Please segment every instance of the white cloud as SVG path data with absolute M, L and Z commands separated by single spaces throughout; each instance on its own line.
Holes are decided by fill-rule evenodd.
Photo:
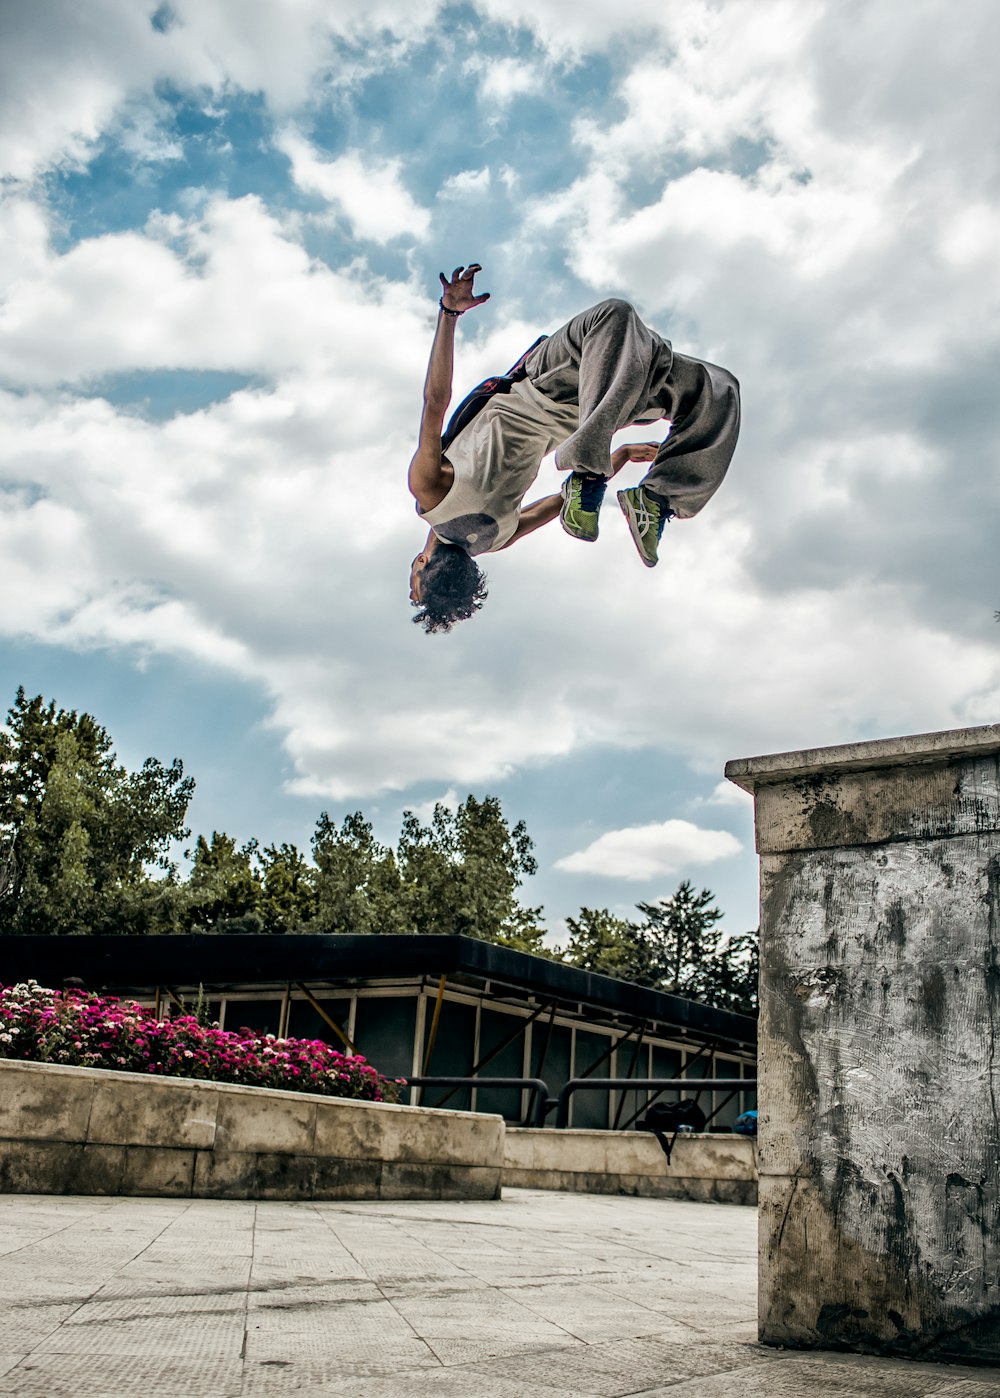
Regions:
M 450 787 L 443 794 L 420 803 L 415 804 L 410 808 L 412 812 L 422 823 L 427 824 L 432 820 L 436 807 L 440 805 L 450 811 L 454 811 L 458 808 L 461 799 L 456 787 Z
M 547 52 L 559 60 L 573 60 L 587 52 L 603 52 L 610 44 L 618 44 L 627 49 L 639 42 L 644 45 L 656 43 L 671 12 L 682 7 L 690 8 L 689 0 L 675 0 L 674 4 L 666 6 L 659 0 L 631 0 L 626 13 L 602 0 L 576 0 L 570 5 L 564 0 L 475 0 L 480 12 L 502 23 L 532 30 Z
M 399 238 L 420 239 L 427 235 L 430 224 L 430 213 L 415 202 L 404 186 L 402 178 L 403 166 L 400 159 L 382 159 L 353 150 L 328 161 L 320 158 L 314 146 L 292 130 L 284 130 L 275 142 L 291 162 L 293 179 L 298 187 L 327 201 L 346 219 L 354 235 L 383 245 Z
M 714 806 L 740 809 L 745 810 L 753 807 L 753 796 L 726 779 L 716 784 L 708 798 L 699 798 L 691 803 L 695 806 Z
M 584 849 L 556 860 L 555 868 L 568 873 L 596 875 L 636 882 L 644 882 L 681 871 L 691 865 L 703 865 L 734 856 L 743 850 L 740 841 L 726 831 L 704 829 L 685 820 L 671 819 L 667 821 L 606 832 Z
M 291 228 L 270 214 L 256 196 L 236 200 L 210 199 L 198 217 L 154 218 L 146 230 L 85 239 L 59 255 L 39 240 L 46 223 L 42 209 L 19 200 L 19 215 L 6 222 L 12 262 L 23 273 L 9 284 L 0 315 L 0 374 L 12 383 L 36 385 L 79 382 L 110 372 L 159 368 L 227 369 L 271 375 L 293 370 L 327 380 L 321 392 L 328 413 L 347 406 L 357 386 L 353 365 L 376 350 L 390 380 L 415 369 L 395 338 L 387 341 L 371 309 L 406 306 L 411 317 L 420 304 L 406 288 L 331 270 L 310 260 Z M 352 345 L 345 343 L 342 323 L 355 320 Z M 280 411 L 280 399 L 273 400 L 269 411 Z
M 441 186 L 440 196 L 446 198 L 466 198 L 480 196 L 489 190 L 491 183 L 491 172 L 488 166 L 477 170 L 466 170 L 448 178 Z
M 519 97 L 540 90 L 544 79 L 544 72 L 540 65 L 514 57 L 495 58 L 473 55 L 465 64 L 465 71 L 476 75 L 479 98 L 488 105 L 504 109 Z
M 112 128 L 128 103 L 135 116 L 137 99 L 144 93 L 152 113 L 158 108 L 151 95 L 158 84 L 220 96 L 238 91 L 262 95 L 271 111 L 280 117 L 306 108 L 325 86 L 327 93 L 347 91 L 363 75 L 382 68 L 435 26 L 439 4 L 433 0 L 415 7 L 409 0 L 367 0 L 364 5 L 330 5 L 327 0 L 294 0 L 294 5 L 255 0 L 172 0 L 172 22 L 160 31 L 150 23 L 155 6 L 128 0 L 92 0 L 85 6 L 70 0 L 46 0 L 45 5 L 16 4 L 4 6 L 4 41 L 0 48 L 0 174 L 28 180 L 50 164 L 86 162 L 103 133 Z M 162 159 L 163 143 L 146 124 L 145 153 Z
M 640 4 L 624 18 L 601 2 L 516 1 L 509 19 L 534 25 L 556 56 L 649 34 L 621 86 L 621 111 L 602 125 L 577 123 L 582 174 L 508 237 L 530 321 L 497 294 L 487 317 L 462 321 L 456 390 L 511 362 L 537 332 L 578 307 L 552 277 L 543 327 L 530 249 L 543 243 L 547 269 L 566 261 L 592 294 L 626 290 L 679 347 L 730 364 L 743 380 L 746 427 L 729 480 L 702 519 L 669 527 L 659 570 L 643 570 L 612 504 L 593 550 L 550 528 L 488 563 L 492 594 L 481 618 L 432 641 L 409 626 L 404 575 L 421 534 L 401 480 L 413 446 L 436 287 L 374 275 L 362 260 L 335 271 L 307 255 L 300 225 L 254 198 L 192 197 L 189 213 L 62 248 L 43 206 L 21 193 L 0 205 L 0 370 L 15 390 L 0 398 L 0 628 L 7 634 L 80 649 L 107 647 L 204 659 L 252 681 L 267 697 L 301 792 L 342 799 L 424 783 L 467 790 L 555 756 L 601 747 L 669 749 L 716 776 L 726 757 L 988 720 L 1000 710 L 1000 663 L 986 578 L 994 561 L 997 315 L 996 152 L 985 144 L 994 87 L 964 80 L 976 25 L 950 26 L 920 58 L 931 10 L 874 4 L 845 24 L 825 5 Z M 13 7 L 18 27 L 0 60 L 14 71 L 1 148 L 20 175 L 48 161 L 78 159 L 162 77 L 215 94 L 257 90 L 292 123 L 320 81 L 354 81 L 330 59 L 348 24 L 390 25 L 405 40 L 434 7 L 297 5 L 188 1 L 168 36 L 156 36 L 131 0 L 98 0 L 95 6 Z M 326 160 L 288 124 L 284 138 L 300 179 L 362 238 L 378 243 L 428 227 L 397 162 L 343 151 Z M 164 368 L 236 370 L 256 384 L 207 409 L 159 425 L 82 393 L 102 375 Z M 64 21 L 39 45 L 41 11 Z M 546 467 L 538 494 L 558 482 Z

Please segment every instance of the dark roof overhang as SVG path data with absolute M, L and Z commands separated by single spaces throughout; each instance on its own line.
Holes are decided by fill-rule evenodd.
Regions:
M 165 936 L 0 936 L 0 981 L 7 984 L 31 978 L 55 988 L 75 977 L 87 988 L 117 994 L 138 994 L 157 986 L 202 985 L 208 992 L 255 985 L 294 982 L 338 984 L 444 976 L 479 986 L 488 981 L 496 994 L 508 990 L 568 1006 L 587 1006 L 628 1021 L 658 1021 L 701 1037 L 738 1044 L 755 1044 L 758 1029 L 754 1018 L 468 937 L 447 935 L 355 935 L 351 934 L 217 935 L 203 933 Z

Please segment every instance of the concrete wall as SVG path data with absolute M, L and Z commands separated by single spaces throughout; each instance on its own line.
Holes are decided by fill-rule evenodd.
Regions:
M 1000 1021 L 1000 731 L 997 726 L 745 760 L 727 765 L 727 776 L 755 794 L 757 838 L 761 859 L 760 1184 L 760 1336 L 766 1343 L 855 1349 L 915 1356 L 1000 1362 L 1000 1061 L 997 1044 Z
M 674 1145 L 670 1167 L 656 1137 L 648 1132 L 620 1132 L 515 1128 L 506 1128 L 502 1182 L 508 1186 L 603 1194 L 617 1194 L 751 1204 L 757 1200 L 757 1178 L 753 1139 L 731 1134 L 680 1135 Z
M 351 1101 L 330 1097 L 90 1069 L 0 1060 L 0 1193 L 113 1194 L 272 1199 L 492 1199 L 500 1196 L 504 1125 L 499 1117 Z

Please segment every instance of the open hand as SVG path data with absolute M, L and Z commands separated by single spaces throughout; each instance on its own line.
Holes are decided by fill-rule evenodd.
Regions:
M 615 449 L 611 454 L 612 470 L 612 475 L 616 475 L 629 461 L 640 462 L 653 462 L 662 444 L 657 441 L 640 443 L 629 443 Z
M 480 264 L 471 264 L 467 267 L 459 266 L 454 271 L 450 280 L 442 273 L 438 274 L 443 289 L 442 300 L 444 305 L 448 310 L 460 313 L 482 304 L 489 299 L 491 293 L 474 294 L 474 279 L 476 274 L 482 270 Z

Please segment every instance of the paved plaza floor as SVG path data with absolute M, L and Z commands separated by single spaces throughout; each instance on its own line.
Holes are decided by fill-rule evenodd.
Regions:
M 752 1208 L 511 1190 L 497 1203 L 271 1203 L 6 1196 L 0 1202 L 0 1394 L 42 1398 L 187 1398 L 268 1395 L 350 1395 L 354 1398 L 639 1398 L 758 1398 L 887 1395 L 902 1398 L 999 1398 L 1000 1372 L 838 1355 L 769 1350 L 755 1344 L 756 1213 Z

